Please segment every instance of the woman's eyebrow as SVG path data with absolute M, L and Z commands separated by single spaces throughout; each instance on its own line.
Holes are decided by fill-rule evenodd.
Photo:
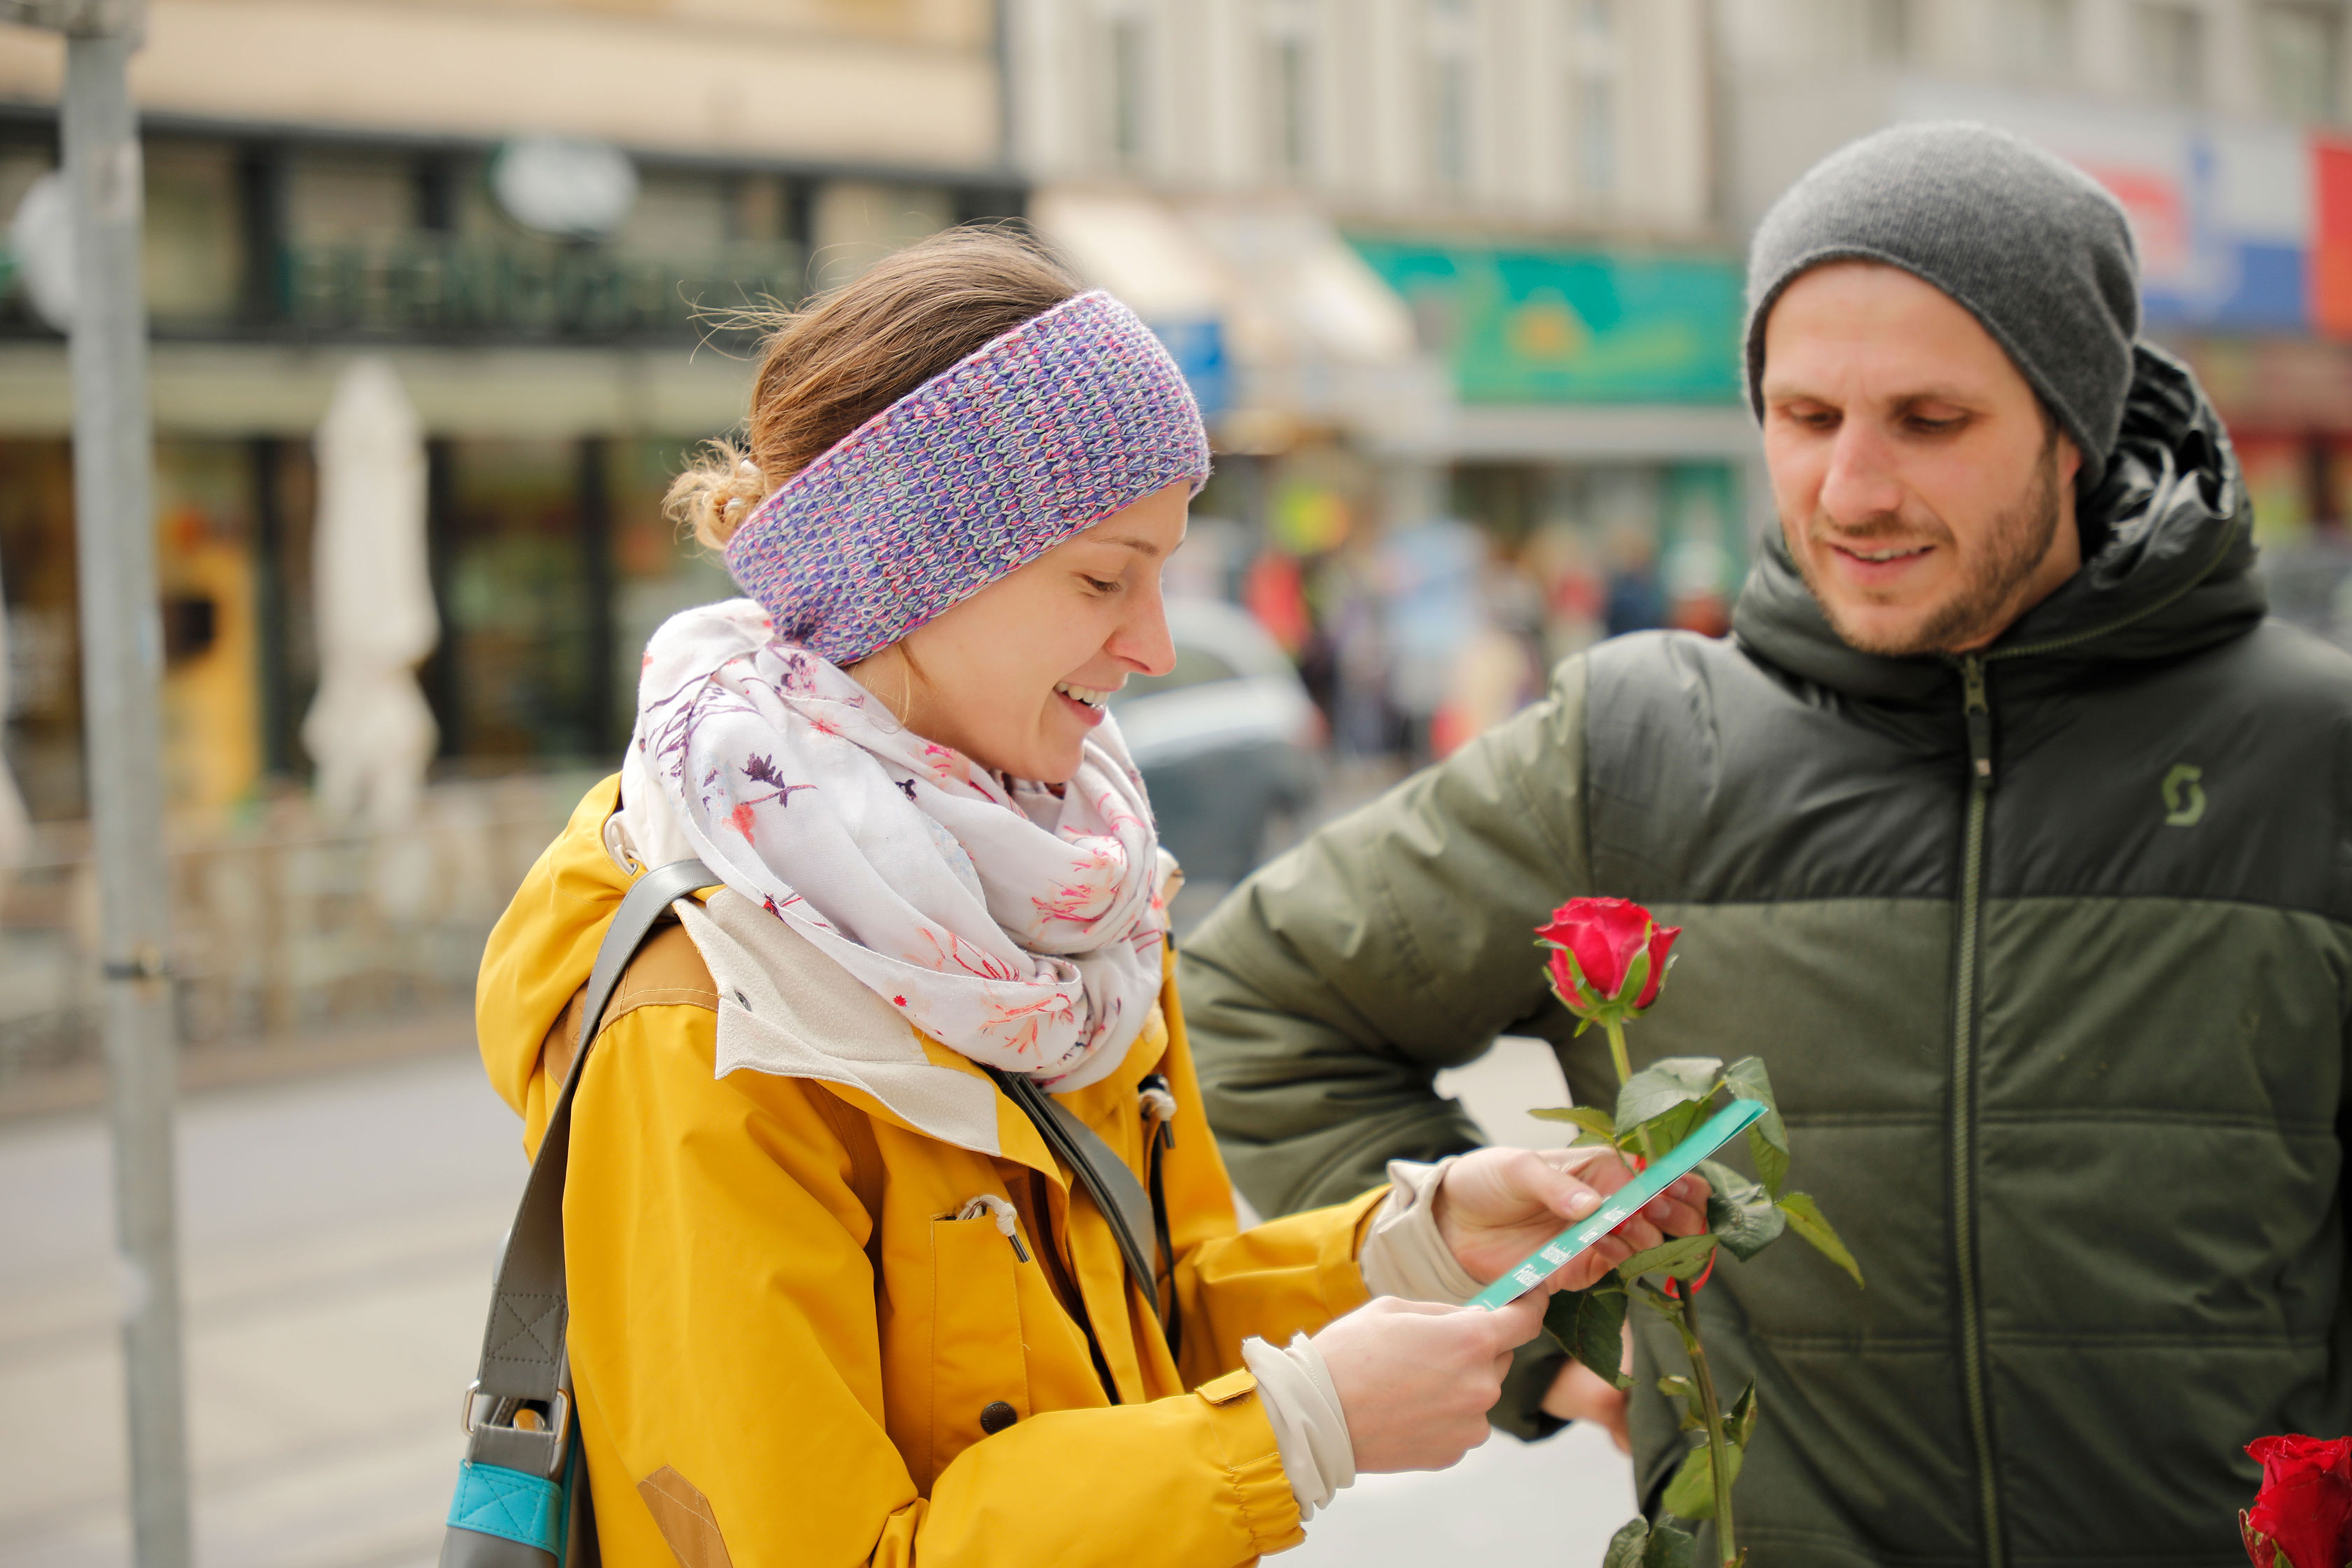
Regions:
M 1164 552 L 1157 542 L 1140 537 L 1125 535 L 1107 535 L 1094 538 L 1090 542 L 1121 546 L 1130 549 L 1148 558 L 1157 558 Z

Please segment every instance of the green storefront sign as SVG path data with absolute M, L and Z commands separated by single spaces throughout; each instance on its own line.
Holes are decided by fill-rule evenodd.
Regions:
M 1743 278 L 1735 264 L 1713 258 L 1412 242 L 1351 237 L 1351 243 L 1379 275 L 1404 299 L 1430 340 L 1443 344 L 1464 403 L 1719 403 L 1738 401 L 1742 392 L 1739 355 Z

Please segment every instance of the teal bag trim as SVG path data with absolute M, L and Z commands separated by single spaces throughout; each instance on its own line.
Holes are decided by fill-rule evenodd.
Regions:
M 446 1521 L 448 1526 L 492 1535 L 541 1550 L 562 1562 L 565 1527 L 565 1485 L 498 1466 L 461 1460 L 459 1479 Z

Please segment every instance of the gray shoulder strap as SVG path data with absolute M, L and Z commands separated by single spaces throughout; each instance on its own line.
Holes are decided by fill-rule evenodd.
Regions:
M 1070 1166 L 1112 1228 L 1133 1282 L 1159 1318 L 1162 1314 L 1150 1238 L 1157 1234 L 1151 1199 L 1128 1164 L 1090 1128 L 1030 1078 L 992 1068 L 985 1068 L 1005 1094 L 1025 1113 L 1051 1149 Z
M 584 993 L 580 1037 L 569 1071 L 553 1105 L 499 1267 L 477 1384 L 467 1403 L 468 1459 L 553 1479 L 565 1464 L 569 1391 L 565 1348 L 568 1310 L 562 1213 L 572 1099 L 607 1006 L 624 970 L 649 933 L 667 917 L 674 901 L 720 881 L 698 860 L 685 860 L 647 870 L 628 889 L 601 942 Z M 551 1415 L 534 1430 L 514 1426 L 506 1418 L 520 1402 L 544 1405 Z M 488 1411 L 477 1417 L 484 1399 Z

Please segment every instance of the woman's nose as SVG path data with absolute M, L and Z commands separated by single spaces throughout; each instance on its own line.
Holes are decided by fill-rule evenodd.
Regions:
M 1165 675 L 1174 668 L 1175 653 L 1162 597 L 1156 587 L 1147 595 L 1140 595 L 1136 612 L 1120 626 L 1110 645 L 1110 652 L 1145 675 Z

